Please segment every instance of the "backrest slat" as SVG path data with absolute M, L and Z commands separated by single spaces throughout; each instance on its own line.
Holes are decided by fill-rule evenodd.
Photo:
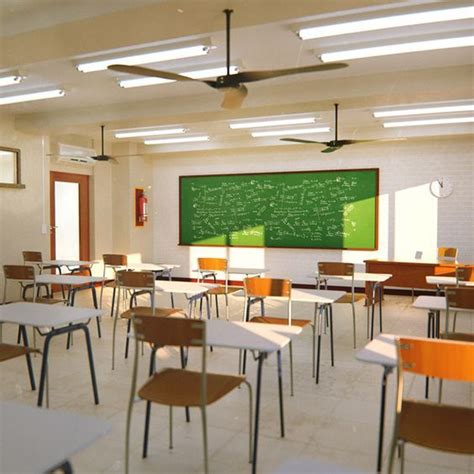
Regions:
M 247 297 L 260 297 L 273 296 L 290 297 L 291 291 L 291 280 L 285 279 L 262 278 L 258 278 L 244 278 L 244 289 Z
M 4 265 L 3 268 L 4 274 L 6 279 L 18 280 L 25 281 L 34 281 L 35 277 L 35 271 L 33 266 L 27 265 Z
M 438 250 L 438 259 L 449 259 L 456 260 L 458 252 L 458 248 L 444 247 L 439 247 Z
M 135 328 L 135 333 L 138 340 L 150 343 L 158 347 L 173 346 L 189 346 L 198 347 L 203 346 L 205 339 L 205 321 L 191 319 L 170 317 L 170 318 L 161 317 L 139 316 L 133 317 Z
M 42 253 L 38 251 L 23 251 L 22 253 L 24 262 L 42 262 Z
M 204 257 L 206 258 L 198 258 L 198 266 L 200 271 L 204 270 L 227 271 L 227 263 L 228 265 L 227 259 L 223 258 L 210 258 Z
M 431 339 L 399 337 L 400 352 L 403 370 L 421 375 L 445 379 L 461 381 L 474 382 L 474 344 L 470 343 L 455 341 Z
M 103 257 L 104 265 L 119 266 L 126 266 L 128 262 L 127 255 L 117 254 L 103 254 Z
M 149 271 L 133 271 L 121 270 L 116 273 L 116 280 L 119 285 L 123 288 L 138 289 L 154 289 L 155 281 L 155 276 L 153 272 Z
M 320 277 L 325 276 L 337 275 L 350 276 L 354 274 L 354 263 L 334 262 L 318 262 L 318 273 Z
M 449 286 L 445 288 L 445 292 L 447 303 L 448 308 L 469 309 L 474 311 L 474 287 L 455 287 Z

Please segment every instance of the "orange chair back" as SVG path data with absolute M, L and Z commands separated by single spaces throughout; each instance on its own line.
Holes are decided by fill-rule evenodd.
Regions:
M 23 256 L 23 260 L 26 262 L 42 262 L 42 253 L 38 251 L 24 251 L 22 252 Z
M 474 266 L 465 266 L 463 267 L 457 267 L 456 270 L 456 277 L 458 281 L 474 281 Z
M 354 271 L 354 263 L 332 262 L 318 262 L 318 273 L 320 276 L 327 275 L 340 275 L 349 276 L 353 275 Z
M 262 297 L 273 296 L 290 297 L 291 291 L 291 280 L 285 279 L 261 278 L 254 277 L 256 278 L 244 278 L 244 289 L 247 297 Z
M 223 258 L 205 258 L 198 258 L 198 265 L 200 271 L 205 270 L 212 271 L 210 270 L 223 271 L 227 271 L 227 259 Z
M 178 318 L 174 318 L 142 316 L 134 316 L 135 332 L 137 339 L 141 341 L 146 342 L 158 347 L 171 346 L 202 346 L 205 341 L 205 322 L 200 320 Z
M 474 287 L 446 287 L 445 292 L 447 303 L 448 308 L 458 308 L 474 310 Z
M 465 342 L 447 340 L 416 338 L 408 338 L 400 337 L 399 344 L 403 370 L 421 375 L 438 378 L 470 382 L 474 382 L 474 344 Z
M 455 259 L 457 258 L 458 250 L 457 248 L 443 247 L 439 247 L 438 250 L 438 258 L 440 259 L 444 259 L 446 258 L 451 259 Z
M 3 265 L 4 274 L 6 279 L 18 280 L 27 281 L 33 281 L 35 278 L 35 271 L 33 266 L 27 265 Z
M 105 265 L 120 266 L 126 266 L 128 261 L 127 262 L 127 257 L 126 255 L 118 254 L 103 254 L 103 260 Z
M 155 281 L 155 276 L 153 272 L 149 271 L 139 271 L 135 272 L 133 271 L 121 270 L 116 273 L 116 281 L 121 287 L 133 289 L 144 288 L 154 289 Z

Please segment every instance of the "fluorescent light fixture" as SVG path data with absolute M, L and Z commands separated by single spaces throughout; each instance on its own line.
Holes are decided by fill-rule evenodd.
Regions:
M 467 105 L 452 105 L 425 107 L 414 108 L 408 109 L 386 110 L 382 110 L 373 112 L 373 116 L 376 118 L 380 118 L 417 115 L 450 113 L 465 112 L 469 112 L 474 111 L 474 104 L 469 104 Z
M 209 136 L 195 136 L 193 137 L 173 138 L 150 140 L 145 140 L 144 143 L 146 145 L 173 144 L 181 143 L 200 142 L 209 141 Z
M 140 87 L 175 82 L 177 81 L 162 78 L 148 77 L 143 78 L 129 79 L 118 81 L 120 87 L 127 88 Z M 178 73 L 195 79 L 215 77 L 226 75 L 227 71 L 226 67 L 221 67 L 215 68 L 208 69 Z M 230 74 L 235 74 L 240 70 L 235 66 L 230 66 Z
M 257 132 L 252 132 L 251 134 L 253 138 L 266 137 L 278 136 L 289 135 L 297 135 L 317 133 L 325 133 L 330 131 L 330 127 L 312 127 L 314 128 L 298 129 L 293 129 L 277 130 Z
M 10 76 L 6 76 L 0 77 L 0 87 L 12 85 L 20 83 L 23 79 L 23 77 L 21 76 L 16 75 L 12 75 Z
M 266 120 L 251 122 L 240 122 L 230 123 L 229 126 L 232 129 L 245 129 L 249 128 L 270 127 L 274 126 L 295 125 L 299 125 L 315 123 L 316 119 L 315 117 L 308 117 L 304 118 L 292 118 L 284 119 Z
M 28 93 L 19 95 L 9 96 L 0 97 L 0 105 L 3 105 L 17 103 L 31 101 L 41 100 L 45 99 L 61 97 L 65 95 L 64 91 L 60 89 L 51 90 L 38 92 L 34 93 Z
M 416 120 L 409 121 L 387 122 L 383 124 L 383 128 L 406 127 L 413 126 L 436 125 L 454 124 L 465 123 L 474 123 L 474 116 L 472 117 L 464 117 L 454 118 L 438 119 Z
M 474 6 L 463 7 L 398 15 L 341 23 L 301 29 L 298 33 L 299 37 L 304 40 L 328 37 L 347 34 L 372 31 L 393 28 L 441 22 L 468 19 L 474 18 Z
M 186 58 L 199 56 L 207 54 L 209 50 L 209 46 L 200 45 L 188 47 L 142 54 L 103 60 L 77 64 L 76 67 L 79 71 L 86 73 L 98 71 L 107 69 L 107 67 L 114 64 L 135 65 L 148 64 L 152 63 Z
M 329 62 L 375 57 L 398 54 L 455 48 L 461 47 L 474 46 L 474 36 L 461 37 L 433 40 L 381 46 L 321 54 L 320 58 L 323 63 Z
M 116 138 L 128 138 L 143 137 L 156 136 L 177 134 L 184 133 L 186 130 L 183 128 L 175 128 L 173 129 L 169 129 L 147 130 L 126 131 L 118 132 L 114 134 Z

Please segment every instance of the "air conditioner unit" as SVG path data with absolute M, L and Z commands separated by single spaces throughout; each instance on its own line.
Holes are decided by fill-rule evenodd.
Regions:
M 97 161 L 90 157 L 96 155 L 95 149 L 92 149 L 71 145 L 58 143 L 58 161 L 79 164 L 94 165 Z

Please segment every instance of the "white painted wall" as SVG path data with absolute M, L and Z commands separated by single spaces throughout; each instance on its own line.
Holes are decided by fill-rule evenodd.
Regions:
M 306 276 L 314 271 L 317 260 L 331 260 L 361 263 L 368 258 L 413 258 L 417 250 L 423 251 L 423 257 L 435 256 L 437 246 L 454 246 L 459 248 L 459 260 L 474 261 L 474 211 L 473 140 L 465 137 L 407 141 L 351 146 L 329 155 L 320 154 L 318 147 L 298 146 L 218 152 L 176 154 L 157 157 L 154 162 L 154 198 L 153 229 L 154 261 L 180 264 L 181 268 L 175 275 L 187 277 L 196 276 L 190 272 L 196 265 L 196 256 L 228 256 L 231 266 L 265 266 L 271 269 L 269 275 L 290 278 L 297 283 L 309 283 L 313 281 Z M 183 247 L 178 246 L 179 212 L 179 175 L 186 175 L 333 169 L 368 168 L 380 168 L 379 237 L 379 251 L 353 251 L 306 249 L 266 249 Z M 429 193 L 428 185 L 435 176 L 448 176 L 455 185 L 454 193 L 450 198 L 438 200 Z

